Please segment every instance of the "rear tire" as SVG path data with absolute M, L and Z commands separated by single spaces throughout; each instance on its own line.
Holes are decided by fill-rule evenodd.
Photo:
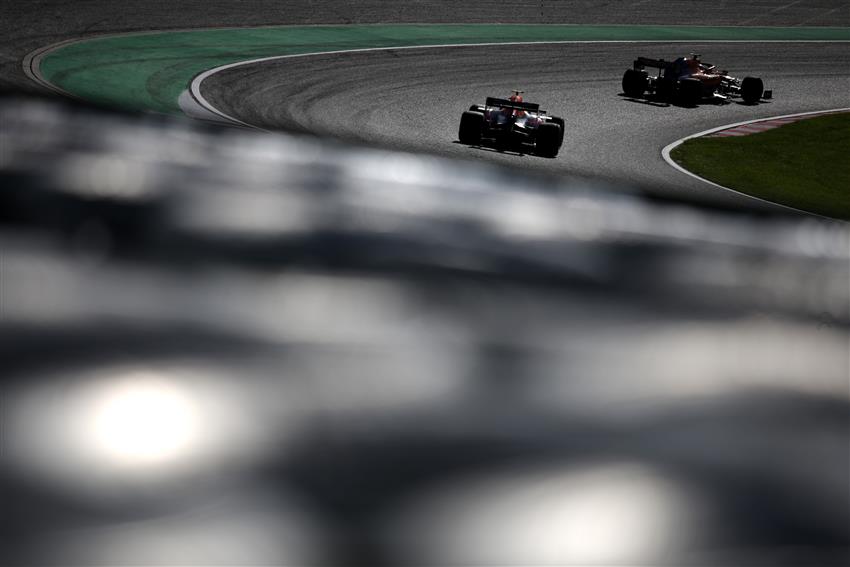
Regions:
M 540 125 L 537 130 L 536 139 L 536 144 L 535 149 L 537 154 L 546 157 L 553 157 L 557 156 L 563 134 L 560 126 L 552 122 L 548 122 Z
M 692 78 L 687 78 L 679 81 L 677 89 L 677 101 L 684 106 L 696 106 L 702 95 L 702 84 L 698 79 Z
M 672 102 L 676 92 L 677 83 L 674 79 L 662 78 L 657 81 L 655 92 L 656 97 L 667 102 Z
M 559 117 L 552 117 L 552 122 L 558 125 L 561 131 L 558 144 L 559 149 L 562 145 L 565 131 L 565 122 L 563 118 Z
M 640 98 L 646 90 L 648 81 L 647 74 L 645 71 L 641 71 L 634 69 L 627 69 L 623 75 L 622 84 L 623 91 L 626 96 L 634 98 Z
M 458 136 L 460 142 L 464 144 L 473 145 L 480 145 L 484 123 L 484 117 L 481 112 L 465 111 L 462 115 L 459 127 Z
M 745 77 L 742 82 L 741 87 L 741 94 L 743 101 L 747 104 L 755 104 L 759 102 L 762 96 L 764 90 L 763 86 L 763 82 L 760 78 L 750 77 Z

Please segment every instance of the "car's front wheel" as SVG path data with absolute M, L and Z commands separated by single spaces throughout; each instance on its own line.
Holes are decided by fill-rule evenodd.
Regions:
M 754 77 L 745 77 L 742 82 L 741 87 L 741 95 L 744 102 L 748 104 L 754 104 L 758 103 L 762 96 L 763 92 L 763 83 L 762 79 Z

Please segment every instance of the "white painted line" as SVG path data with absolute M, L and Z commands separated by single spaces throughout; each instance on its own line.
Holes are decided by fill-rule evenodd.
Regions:
M 823 115 L 850 111 L 850 107 L 807 112 L 764 118 L 730 124 L 714 128 L 684 137 L 669 144 L 662 149 L 662 158 L 673 168 L 689 176 L 715 187 L 762 202 L 788 209 L 824 218 L 831 218 L 820 215 L 750 195 L 713 182 L 695 174 L 676 163 L 670 156 L 671 151 L 686 141 L 725 130 L 765 121 L 816 115 Z
M 216 114 L 212 113 L 206 108 L 202 106 L 193 98 L 188 90 L 184 90 L 178 97 L 178 105 L 181 111 L 188 117 L 198 121 L 215 123 L 221 125 L 233 126 L 232 122 L 222 118 Z
M 64 41 L 37 49 L 27 54 L 22 61 L 23 71 L 28 78 L 44 88 L 65 96 L 79 100 L 81 99 L 51 83 L 42 75 L 40 68 L 42 60 L 51 52 L 82 40 L 75 39 Z

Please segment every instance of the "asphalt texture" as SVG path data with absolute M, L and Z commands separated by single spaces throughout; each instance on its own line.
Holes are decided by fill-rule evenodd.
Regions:
M 500 162 L 537 171 L 588 176 L 638 188 L 655 195 L 735 206 L 754 206 L 752 200 L 716 190 L 671 169 L 660 159 L 660 149 L 671 141 L 700 130 L 740 120 L 847 105 L 850 49 L 846 44 L 785 44 L 633 45 L 625 44 L 449 49 L 340 55 L 281 62 L 231 71 L 207 82 L 205 93 L 222 110 L 260 127 L 302 130 L 397 148 Z M 100 0 L 76 2 L 71 10 L 65 2 L 51 1 L 4 5 L 0 27 L 0 90 L 35 91 L 39 89 L 21 71 L 21 60 L 32 50 L 67 39 L 138 30 L 324 23 L 538 23 L 829 26 L 850 26 L 850 13 L 843 2 L 815 1 L 690 2 L 663 0 L 604 2 L 424 2 L 408 3 L 320 1 L 288 1 L 284 9 L 276 2 L 151 2 L 126 6 Z M 692 109 L 654 106 L 618 97 L 620 78 L 636 54 L 671 57 L 694 49 L 734 74 L 762 76 L 777 95 L 773 103 L 750 107 L 738 105 Z M 487 96 L 506 94 L 513 88 L 523 88 L 527 97 L 567 119 L 566 142 L 555 161 L 501 154 L 454 144 L 460 112 Z
M 730 192 L 724 192 L 670 168 L 661 157 L 661 148 L 682 137 L 720 125 L 764 117 L 848 106 L 847 86 L 850 75 L 850 44 L 707 43 L 703 44 L 620 43 L 608 44 L 526 45 L 399 50 L 279 59 L 228 69 L 211 76 L 202 84 L 202 94 L 220 111 L 260 128 L 293 130 L 419 152 L 478 159 L 549 173 L 601 179 L 620 186 L 629 185 L 657 196 L 731 204 L 750 205 L 752 200 Z M 638 55 L 670 59 L 693 50 L 735 76 L 762 76 L 767 89 L 774 89 L 775 98 L 757 105 L 708 103 L 689 108 L 623 96 L 620 77 Z M 487 96 L 507 96 L 513 88 L 526 90 L 525 99 L 566 119 L 566 136 L 559 157 L 552 159 L 463 145 L 456 140 L 460 113 Z
M 21 60 L 32 50 L 64 40 L 116 32 L 216 27 L 243 27 L 290 24 L 403 23 L 491 23 L 653 24 L 778 26 L 850 26 L 850 14 L 844 2 L 833 0 L 808 0 L 804 2 L 789 2 L 785 0 L 708 1 L 670 0 L 625 0 L 600 2 L 588 0 L 552 1 L 525 0 L 472 2 L 457 0 L 404 2 L 328 0 L 291 0 L 284 3 L 266 0 L 190 0 L 134 2 L 115 2 L 108 0 L 80 0 L 70 4 L 62 0 L 35 0 L 24 2 L 5 2 L 0 5 L 0 90 L 31 91 L 39 90 L 21 71 Z

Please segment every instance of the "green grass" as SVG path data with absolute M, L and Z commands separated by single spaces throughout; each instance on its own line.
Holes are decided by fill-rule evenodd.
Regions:
M 686 141 L 671 152 L 671 157 L 678 163 L 695 174 L 729 188 L 773 202 L 835 218 L 850 220 L 850 113 L 843 113 L 804 120 L 759 133 L 740 137 L 698 138 Z

